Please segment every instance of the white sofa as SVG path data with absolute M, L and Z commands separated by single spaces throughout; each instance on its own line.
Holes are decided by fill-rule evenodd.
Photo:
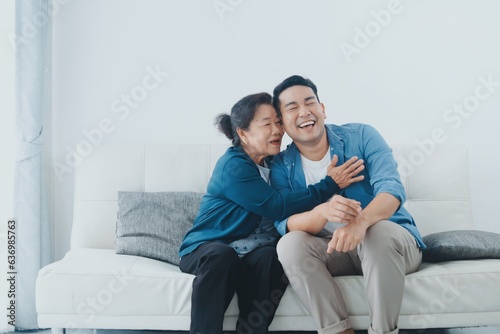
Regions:
M 187 191 L 204 192 L 214 164 L 227 147 L 220 145 L 184 145 L 108 146 L 104 145 L 96 148 L 92 154 L 85 158 L 75 172 L 74 213 L 70 250 L 63 259 L 41 269 L 37 278 L 36 303 L 39 327 L 56 329 L 69 328 L 174 330 L 188 330 L 190 322 L 190 299 L 193 276 L 183 273 L 174 265 L 142 257 L 115 254 L 115 227 L 117 219 L 117 191 Z M 420 271 L 407 276 L 399 326 L 404 329 L 500 325 L 500 260 L 492 259 L 422 263 Z M 466 148 L 461 145 L 438 146 L 433 152 L 424 152 L 416 146 L 393 146 L 394 154 L 398 162 L 408 197 L 406 206 L 413 215 L 422 234 L 459 229 L 473 229 L 468 176 L 468 161 Z M 272 331 L 296 330 L 316 330 L 315 323 L 291 289 L 287 289 L 271 326 Z M 365 329 L 370 325 L 362 278 L 358 276 L 335 277 L 343 292 L 355 329 Z M 234 298 L 226 313 L 224 330 L 234 330 L 238 310 Z

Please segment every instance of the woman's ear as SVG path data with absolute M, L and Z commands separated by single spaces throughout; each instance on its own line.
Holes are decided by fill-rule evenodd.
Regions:
M 247 144 L 247 140 L 246 133 L 243 129 L 239 128 L 236 128 L 236 131 L 239 137 L 241 142 L 246 145 Z

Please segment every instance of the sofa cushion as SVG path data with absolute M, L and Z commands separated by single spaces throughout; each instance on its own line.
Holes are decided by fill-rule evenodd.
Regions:
M 484 258 L 500 258 L 500 234 L 491 232 L 472 230 L 455 230 L 429 234 L 422 239 L 428 248 L 423 251 L 423 262 L 435 262 L 459 260 L 466 260 Z
M 183 238 L 196 217 L 203 194 L 194 192 L 128 192 L 118 191 L 118 218 L 116 226 L 116 253 L 141 256 L 159 260 L 178 265 L 179 261 L 178 251 Z

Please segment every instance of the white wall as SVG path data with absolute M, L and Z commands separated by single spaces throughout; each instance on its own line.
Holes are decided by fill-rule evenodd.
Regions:
M 499 201 L 500 180 L 496 171 L 499 137 L 496 127 L 500 122 L 500 46 L 498 42 L 500 2 L 493 0 L 477 2 L 461 0 L 423 1 L 305 1 L 223 0 L 219 1 L 109 0 L 65 0 L 53 21 L 53 157 L 58 168 L 54 183 L 56 257 L 60 258 L 68 250 L 72 215 L 72 160 L 66 161 L 78 143 L 86 139 L 85 132 L 97 144 L 106 143 L 226 143 L 212 125 L 214 115 L 228 110 L 236 100 L 250 93 L 272 90 L 277 83 L 294 73 L 310 77 L 319 86 L 319 96 L 326 105 L 329 123 L 361 122 L 373 124 L 390 143 L 425 142 L 431 150 L 433 130 L 438 128 L 445 143 L 463 143 L 469 145 L 474 216 L 478 229 L 500 232 L 495 207 Z M 473 111 L 462 116 L 447 110 L 464 102 Z M 476 87 L 481 84 L 480 78 L 491 78 L 494 84 L 490 91 Z M 366 29 L 372 37 L 363 37 L 358 31 Z M 158 72 L 156 82 L 150 75 L 151 70 Z M 354 52 L 348 57 L 342 49 Z

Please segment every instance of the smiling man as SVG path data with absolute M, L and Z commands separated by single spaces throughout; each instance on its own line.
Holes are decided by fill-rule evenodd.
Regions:
M 343 189 L 328 202 L 320 205 L 311 211 L 297 214 L 275 224 L 282 237 L 278 245 L 278 256 L 295 292 L 316 321 L 319 333 L 354 333 L 341 292 L 333 277 L 345 275 L 363 275 L 371 322 L 368 333 L 398 333 L 398 321 L 404 288 L 405 275 L 418 270 L 421 262 L 421 250 L 425 246 L 413 219 L 403 206 L 405 194 L 390 147 L 373 127 L 363 124 L 347 124 L 343 125 L 325 124 L 326 115 L 324 104 L 320 102 L 315 84 L 308 79 L 296 75 L 286 79 L 274 89 L 273 103 L 281 115 L 285 131 L 293 141 L 285 150 L 275 157 L 271 165 L 271 180 L 273 187 L 283 191 L 297 191 L 325 177 L 328 164 L 331 159 L 338 159 L 339 165 L 351 159 L 363 159 L 365 166 L 362 180 Z

